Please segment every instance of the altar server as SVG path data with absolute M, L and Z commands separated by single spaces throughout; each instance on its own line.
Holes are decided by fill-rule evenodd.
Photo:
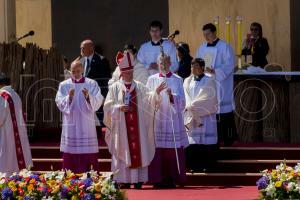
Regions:
M 216 36 L 216 28 L 214 24 L 209 23 L 203 26 L 202 30 L 203 30 L 204 37 L 207 42 L 203 43 L 198 49 L 196 54 L 196 58 L 201 58 L 205 60 L 206 71 L 207 71 L 215 76 L 217 87 L 217 92 L 218 102 L 219 106 L 217 115 L 218 125 L 217 123 L 218 132 L 218 136 L 219 142 L 223 141 L 225 146 L 230 146 L 237 139 L 237 135 L 235 123 L 234 118 L 234 112 L 235 106 L 233 92 L 233 78 L 235 63 L 235 55 L 233 50 L 231 46 Z
M 185 124 L 187 131 L 190 145 L 186 150 L 187 164 L 187 168 L 193 171 L 201 171 L 211 167 L 216 157 L 217 131 L 216 114 L 218 106 L 215 79 L 204 74 L 204 69 L 205 63 L 203 59 L 197 58 L 192 60 L 191 67 L 192 74 L 184 80 L 184 87 L 186 102 L 186 106 L 184 114 L 185 119 Z
M 103 101 L 103 96 L 101 95 L 101 91 L 96 81 L 82 76 L 84 69 L 80 61 L 74 61 L 71 65 L 72 78 L 70 78 L 60 83 L 56 98 L 56 103 L 59 109 L 62 113 L 63 119 L 61 140 L 60 149 L 63 154 L 63 168 L 72 170 L 76 173 L 82 173 L 90 170 L 91 168 L 98 171 L 98 144 L 95 121 L 95 113 L 100 107 Z
M 162 45 L 166 54 L 170 56 L 171 64 L 170 71 L 173 72 L 177 72 L 179 67 L 176 55 L 176 47 L 173 42 L 172 42 L 167 39 L 163 39 L 162 37 L 163 27 L 161 22 L 156 20 L 151 22 L 149 28 L 149 32 L 151 37 L 150 41 L 143 44 L 141 46 L 138 53 L 137 58 L 149 71 L 150 75 L 151 75 L 155 74 L 159 72 L 159 68 L 156 61 L 160 53 L 160 45 Z

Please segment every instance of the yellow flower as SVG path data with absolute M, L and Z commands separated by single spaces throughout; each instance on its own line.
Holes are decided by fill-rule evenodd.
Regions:
M 101 194 L 97 193 L 95 195 L 95 199 L 101 199 Z
M 58 193 L 60 189 L 59 185 L 58 187 L 57 185 L 52 191 L 51 193 L 54 194 Z
M 280 186 L 281 188 L 282 182 L 283 181 L 278 181 L 275 183 L 275 187 L 279 188 Z
M 11 189 L 13 192 L 17 191 L 17 188 L 16 187 L 12 187 Z
M 15 187 L 15 183 L 12 181 L 11 181 L 8 183 L 8 187 L 11 188 Z
M 20 197 L 19 195 L 18 200 L 23 200 L 23 197 Z
M 65 180 L 64 183 L 64 185 L 68 186 L 72 185 L 70 183 L 70 180 Z
M 101 186 L 100 182 L 96 184 L 95 183 L 94 187 L 97 192 L 101 192 Z
M 71 170 L 67 170 L 66 172 L 67 178 L 70 178 L 74 176 L 74 174 Z
M 19 185 L 19 187 L 23 188 L 26 184 L 24 182 L 20 182 Z
M 71 199 L 72 200 L 78 200 L 78 198 L 77 197 L 73 195 Z
M 27 189 L 29 192 L 33 190 L 34 188 L 33 184 L 29 184 L 31 185 L 27 186 Z
M 50 187 L 54 187 L 56 185 L 56 181 L 54 180 L 50 180 L 48 183 L 48 184 Z
M 31 184 L 35 183 L 35 179 L 32 179 L 28 182 Z

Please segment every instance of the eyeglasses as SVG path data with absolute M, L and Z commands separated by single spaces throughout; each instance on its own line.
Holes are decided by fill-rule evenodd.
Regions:
M 256 28 L 250 28 L 251 31 L 258 31 L 260 29 Z

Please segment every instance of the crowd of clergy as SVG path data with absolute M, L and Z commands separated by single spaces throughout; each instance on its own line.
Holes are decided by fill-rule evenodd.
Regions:
M 60 149 L 63 154 L 63 169 L 69 169 L 77 173 L 87 172 L 92 168 L 99 171 L 98 155 L 99 146 L 96 128 L 99 125 L 105 127 L 105 141 L 112 156 L 111 169 L 115 181 L 122 188 L 142 188 L 142 183 L 150 183 L 156 188 L 171 188 L 184 185 L 186 180 L 186 172 L 206 172 L 214 169 L 218 150 L 220 145 L 229 146 L 237 139 L 234 117 L 233 77 L 235 64 L 235 54 L 233 48 L 227 43 L 217 37 L 215 25 L 210 23 L 203 26 L 202 31 L 206 42 L 200 45 L 194 59 L 190 54 L 189 46 L 184 42 L 176 43 L 173 38 L 162 38 L 163 25 L 160 21 L 152 21 L 149 26 L 149 32 L 151 40 L 141 45 L 139 51 L 133 44 L 128 44 L 116 57 L 117 66 L 111 77 L 109 67 L 103 56 L 95 52 L 95 47 L 92 40 L 84 40 L 81 44 L 81 56 L 71 63 L 70 71 L 65 70 L 66 80 L 60 83 L 55 100 L 58 108 L 62 114 L 62 129 Z M 21 99 L 11 86 L 9 78 L 4 74 L 0 72 L 0 172 L 11 174 L 32 165 L 32 161 L 25 122 L 23 116 Z M 248 44 L 247 48 L 253 48 Z

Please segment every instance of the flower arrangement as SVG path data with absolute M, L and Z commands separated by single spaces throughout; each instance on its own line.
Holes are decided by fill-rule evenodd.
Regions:
M 267 199 L 265 200 L 274 199 L 300 199 L 300 163 L 299 163 L 294 167 L 289 166 L 285 163 L 281 163 L 281 164 L 276 166 L 276 169 L 270 170 L 266 170 L 262 171 L 263 175 L 256 183 L 257 186 L 260 193 L 260 199 Z
M 81 200 L 92 200 L 96 199 L 103 200 L 125 200 L 124 193 L 118 189 L 111 176 L 109 173 L 101 175 L 92 170 L 89 172 L 81 174 L 75 174 L 70 171 L 52 171 L 44 173 L 35 173 L 25 169 L 8 177 L 7 178 L 6 174 L 0 173 L 0 200 L 9 200 L 13 199 L 24 200 L 49 199 L 56 200 L 62 199 Z

